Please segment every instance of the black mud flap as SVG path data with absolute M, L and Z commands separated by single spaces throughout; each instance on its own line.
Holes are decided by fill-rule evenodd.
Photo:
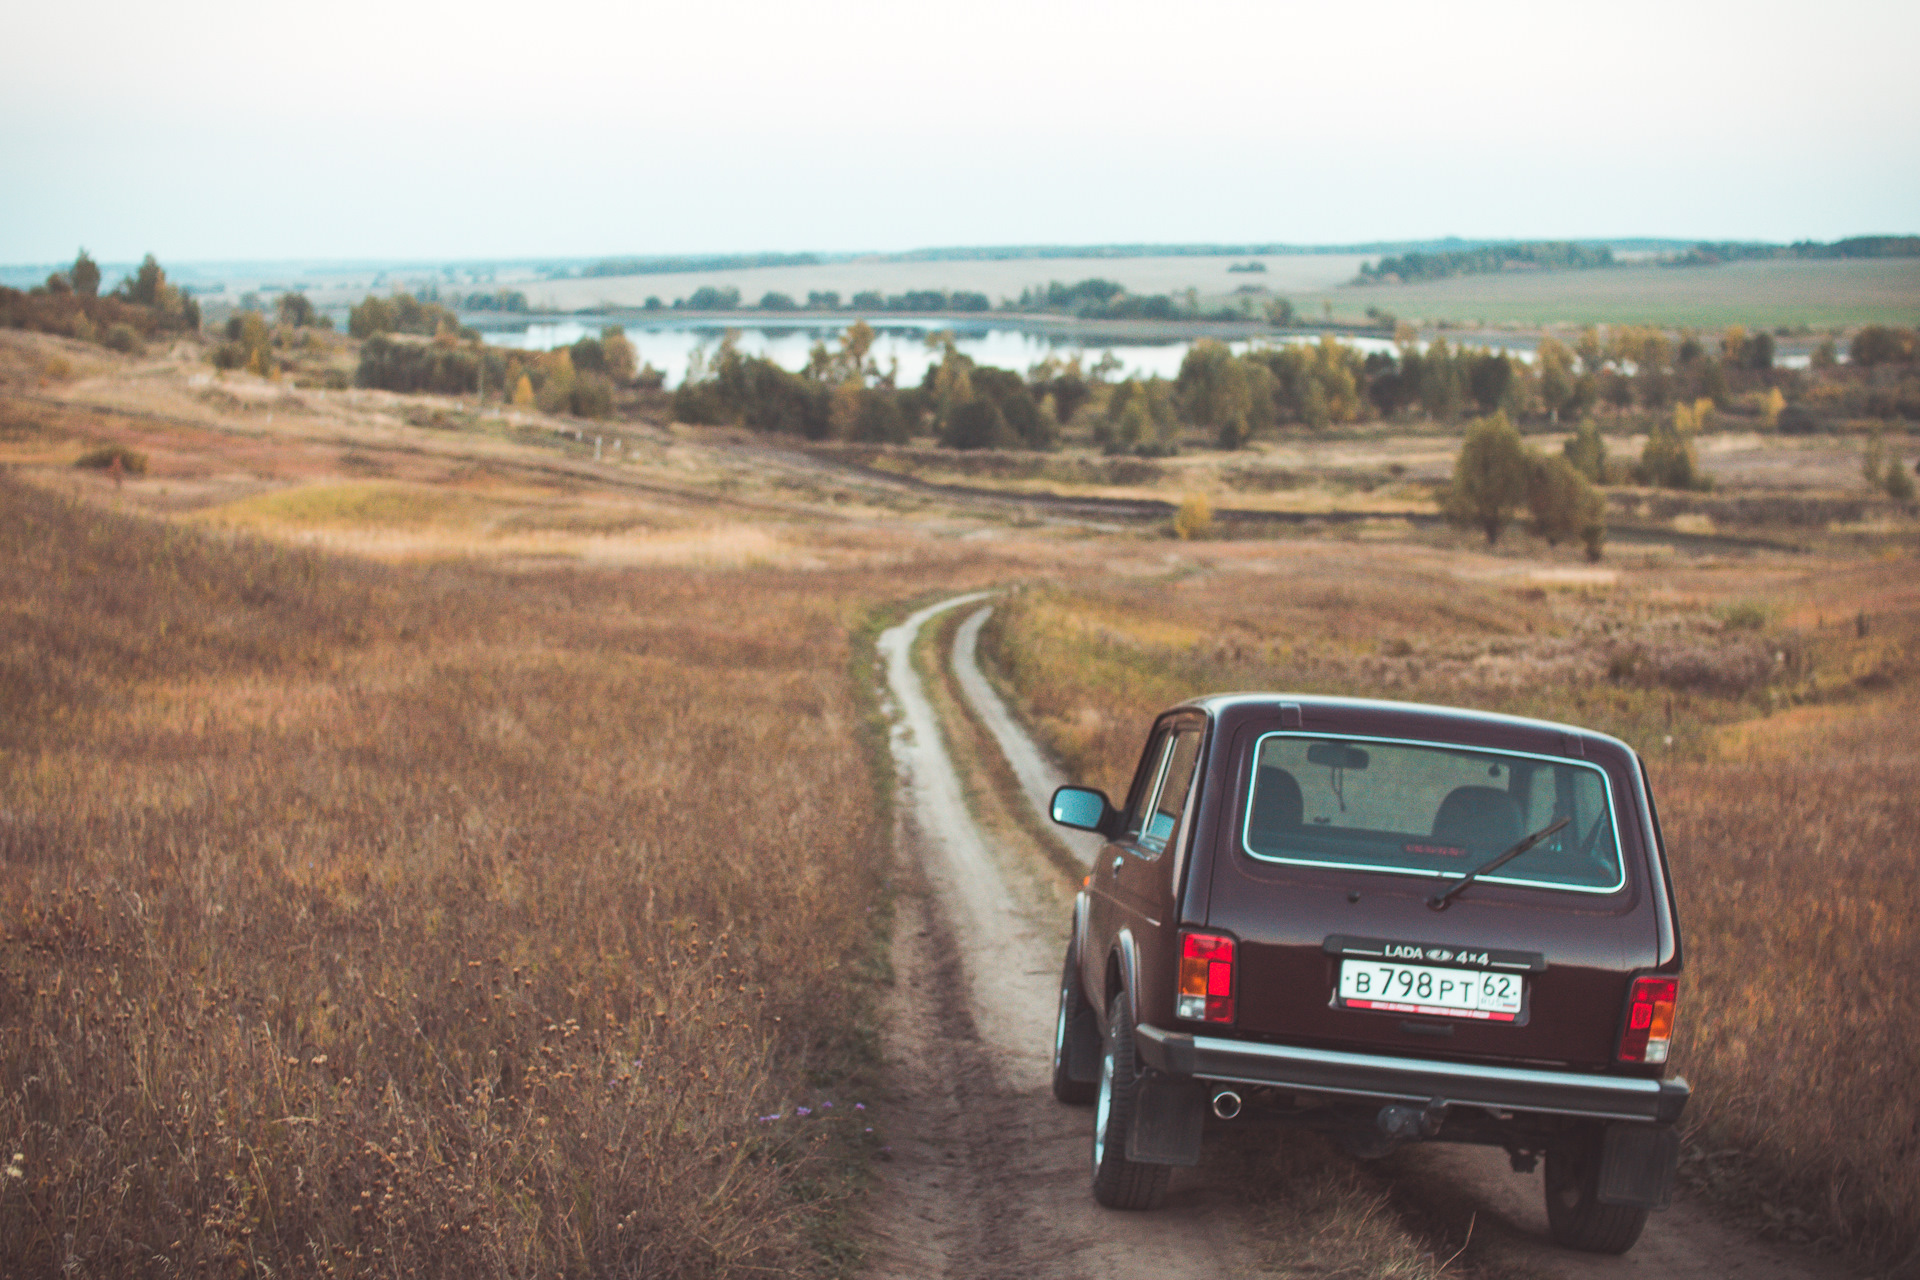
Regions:
M 1140 1163 L 1190 1167 L 1198 1163 L 1206 1109 L 1206 1090 L 1201 1083 L 1189 1077 L 1178 1077 L 1150 1071 L 1138 1083 L 1134 1110 L 1127 1136 L 1125 1158 Z
M 1659 1210 L 1670 1207 L 1681 1143 L 1676 1129 L 1666 1126 L 1615 1123 L 1605 1126 L 1596 1198 L 1603 1204 Z
M 1102 1049 L 1097 1021 L 1092 1007 L 1083 1007 L 1071 1021 L 1067 1029 L 1067 1078 L 1078 1083 L 1094 1083 L 1099 1080 Z

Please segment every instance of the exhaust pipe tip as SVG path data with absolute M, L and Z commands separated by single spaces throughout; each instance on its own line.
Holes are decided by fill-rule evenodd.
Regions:
M 1213 1096 L 1211 1104 L 1213 1113 L 1222 1120 L 1232 1120 L 1240 1114 L 1242 1107 L 1242 1099 L 1235 1091 L 1222 1089 Z

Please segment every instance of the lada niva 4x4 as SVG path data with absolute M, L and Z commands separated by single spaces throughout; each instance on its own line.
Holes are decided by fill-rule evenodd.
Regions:
M 1053 1090 L 1063 1103 L 1094 1103 L 1093 1195 L 1107 1207 L 1150 1210 L 1162 1201 L 1171 1167 L 1195 1164 L 1208 1123 L 1267 1117 L 1326 1131 L 1365 1158 L 1407 1142 L 1446 1141 L 1498 1145 L 1524 1173 L 1541 1159 L 1553 1237 L 1570 1248 L 1622 1253 L 1672 1194 L 1687 1083 L 1665 1075 L 1683 953 L 1659 824 L 1641 759 L 1619 740 L 1569 726 L 1433 706 L 1288 695 L 1231 695 L 1191 700 L 1158 717 L 1122 806 L 1085 787 L 1055 793 L 1052 819 L 1107 838 L 1076 901 L 1055 1038 Z

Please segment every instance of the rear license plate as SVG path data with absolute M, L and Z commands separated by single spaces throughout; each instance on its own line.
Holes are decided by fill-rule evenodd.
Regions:
M 1338 996 L 1340 1005 L 1347 1008 L 1513 1022 L 1521 1012 L 1524 987 L 1521 975 L 1377 961 L 1348 959 L 1341 962 Z

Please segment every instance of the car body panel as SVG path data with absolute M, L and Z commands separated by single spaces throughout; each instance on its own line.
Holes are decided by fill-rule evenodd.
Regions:
M 1133 815 L 1150 789 L 1165 733 L 1179 727 L 1203 725 L 1201 756 L 1177 833 L 1162 850 L 1144 848 L 1139 837 L 1111 839 L 1095 863 L 1075 925 L 1081 977 L 1104 1025 L 1107 1000 L 1124 986 L 1137 1022 L 1169 1034 L 1287 1046 L 1324 1054 L 1404 1056 L 1444 1063 L 1658 1079 L 1664 1067 L 1615 1062 L 1621 1012 L 1635 974 L 1679 972 L 1681 950 L 1670 885 L 1643 768 L 1632 750 L 1615 739 L 1569 726 L 1449 708 L 1289 694 L 1211 696 L 1175 708 L 1157 718 L 1124 808 Z M 1605 772 L 1623 872 L 1619 886 L 1602 892 L 1477 880 L 1439 911 L 1428 904 L 1436 888 L 1452 882 L 1432 876 L 1276 861 L 1254 854 L 1242 842 L 1255 742 L 1274 732 L 1433 743 L 1593 765 Z M 1370 937 L 1451 950 L 1522 952 L 1542 957 L 1519 1018 L 1503 1022 L 1340 1007 L 1334 997 L 1341 958 L 1328 950 L 1333 935 Z M 1189 927 L 1225 933 L 1237 940 L 1235 1021 L 1230 1027 L 1178 1019 L 1174 1007 L 1180 931 Z

